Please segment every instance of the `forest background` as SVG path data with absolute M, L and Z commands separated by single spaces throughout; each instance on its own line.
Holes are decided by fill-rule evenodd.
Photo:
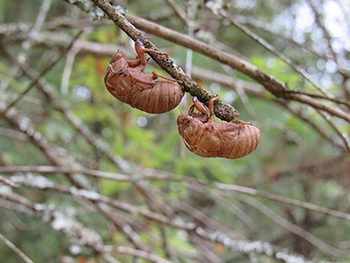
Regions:
M 350 204 L 349 200 L 350 174 L 350 4 L 348 0 L 299 0 L 175 1 L 171 0 L 121 1 L 88 0 L 0 0 L 0 262 L 111 262 L 332 262 L 350 262 Z M 186 76 L 179 69 L 163 70 L 151 58 L 146 70 L 194 81 L 196 89 L 186 86 L 188 92 L 179 107 L 168 113 L 158 115 L 144 113 L 116 100 L 106 89 L 103 82 L 105 70 L 113 53 L 120 49 L 132 59 L 136 56 L 133 40 L 141 33 L 186 71 Z M 262 141 L 253 153 L 241 159 L 203 158 L 192 153 L 185 147 L 177 130 L 176 119 L 181 112 L 187 113 L 192 95 L 197 94 L 202 101 L 200 86 L 212 95 L 218 94 L 225 104 L 233 106 L 240 114 L 238 119 L 251 122 L 262 131 Z M 125 15 L 128 21 L 121 20 L 118 15 Z M 137 28 L 130 27 L 128 20 Z

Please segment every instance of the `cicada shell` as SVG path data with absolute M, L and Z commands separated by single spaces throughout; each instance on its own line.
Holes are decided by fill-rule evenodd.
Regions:
M 198 101 L 194 100 L 194 105 L 190 108 L 188 116 L 181 114 L 177 120 L 178 130 L 185 144 L 189 150 L 198 155 L 204 157 L 222 157 L 231 159 L 235 159 L 243 157 L 249 154 L 255 150 L 259 144 L 261 139 L 261 131 L 250 123 L 244 122 L 239 120 L 228 123 L 216 123 L 215 120 L 213 106 L 213 102 L 219 98 L 218 96 L 209 101 L 209 117 L 203 104 Z M 195 106 L 202 114 L 192 113 Z
M 128 104 L 133 107 L 149 113 L 162 113 L 167 112 L 173 109 L 181 102 L 184 92 L 175 82 L 181 82 L 161 76 L 154 72 L 151 74 L 145 74 L 143 72 L 147 63 L 145 52 L 153 52 L 159 54 L 167 54 L 161 52 L 145 49 L 142 45 L 141 41 L 138 39 L 135 43 L 135 48 L 138 54 L 137 59 L 128 59 L 122 51 L 118 50 L 118 52 L 114 54 L 106 71 L 104 80 L 108 91 L 116 98 L 121 101 Z M 169 80 L 154 80 L 159 77 L 162 77 Z

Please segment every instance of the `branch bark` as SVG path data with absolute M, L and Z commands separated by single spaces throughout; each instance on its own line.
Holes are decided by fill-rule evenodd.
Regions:
M 26 256 L 24 252 L 23 252 L 19 249 L 10 241 L 0 233 L 0 240 L 2 240 L 6 246 L 7 246 L 17 254 L 24 262 L 29 263 L 35 263 L 27 256 Z

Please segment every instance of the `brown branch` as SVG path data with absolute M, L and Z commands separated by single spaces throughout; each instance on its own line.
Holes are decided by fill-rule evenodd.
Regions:
M 297 94 L 305 95 L 310 97 L 315 98 L 327 100 L 335 103 L 344 105 L 348 107 L 350 110 L 350 103 L 347 101 L 345 101 L 331 97 L 328 97 L 321 95 L 309 92 L 296 90 L 287 90 L 286 93 Z
M 0 127 L 0 136 L 4 136 L 15 140 L 22 141 L 27 141 L 27 139 L 28 139 L 26 135 L 18 131 L 12 129 L 6 128 L 4 128 Z
M 236 78 L 237 77 L 226 75 L 228 74 L 222 74 L 214 71 L 199 67 L 192 67 L 192 74 L 194 78 L 198 78 L 205 81 L 212 82 L 228 87 L 229 89 L 237 91 L 239 89 L 243 89 L 245 93 L 251 96 L 257 97 L 262 99 L 267 98 L 268 92 L 260 85 L 256 83 L 251 82 Z
M 345 137 L 348 135 L 343 134 L 339 128 L 337 126 L 331 119 L 330 117 L 321 111 L 318 111 L 319 114 L 329 123 L 336 133 L 340 138 L 343 141 L 344 149 L 345 152 L 350 153 L 350 142 L 348 141 L 349 137 Z
M 315 121 L 305 114 L 305 112 L 300 109 L 295 109 L 290 105 L 283 101 L 276 100 L 277 103 L 286 109 L 291 113 L 309 125 L 317 131 L 321 136 L 332 144 L 338 147 L 342 147 L 342 145 L 341 145 L 334 140 L 334 136 L 326 130 L 324 126 L 320 125 L 318 125 Z
M 331 246 L 307 231 L 297 225 L 292 223 L 280 216 L 269 208 L 268 206 L 263 205 L 263 203 L 251 197 L 245 196 L 234 196 L 244 202 L 255 208 L 269 218 L 274 222 L 281 227 L 294 234 L 302 238 L 321 250 L 327 254 L 339 257 L 343 256 L 347 256 L 350 254 L 349 251 L 343 251 Z
M 190 23 L 187 18 L 186 14 L 177 3 L 172 0 L 166 0 L 167 2 L 170 6 L 176 15 L 182 22 L 184 24 L 187 26 L 189 26 Z
M 8 105 L 4 111 L 0 112 L 0 117 L 4 116 L 7 112 L 21 100 L 33 87 L 35 87 L 42 77 L 48 73 L 66 54 L 70 49 L 74 43 L 75 39 L 76 39 L 81 35 L 83 31 L 81 30 L 75 37 L 68 47 L 65 48 L 58 57 L 45 68 L 31 83 L 13 102 Z M 6 55 L 11 56 L 11 54 L 7 48 L 5 47 L 3 43 L 0 43 L 0 48 Z
M 222 191 L 231 191 L 257 196 L 285 204 L 295 206 L 336 217 L 341 219 L 350 220 L 350 214 L 330 209 L 310 203 L 294 199 L 247 187 L 231 184 L 227 184 L 215 182 L 208 182 L 185 176 L 176 176 L 170 173 L 166 173 L 161 171 L 157 171 L 153 169 L 144 169 L 139 179 L 146 180 L 165 180 L 185 182 L 213 187 Z M 0 167 L 0 173 L 30 172 L 35 172 L 44 174 L 59 173 L 73 173 L 83 174 L 99 178 L 104 178 L 119 181 L 132 181 L 137 179 L 129 177 L 130 176 L 96 170 L 90 170 L 72 169 L 63 167 L 51 166 L 8 166 L 6 167 Z
M 54 107 L 57 111 L 62 112 L 64 116 L 68 121 L 79 133 L 83 135 L 86 140 L 95 148 L 104 153 L 111 162 L 115 164 L 124 172 L 129 172 L 130 164 L 121 158 L 113 155 L 107 151 L 108 146 L 97 138 L 93 133 L 91 133 L 88 127 L 84 125 L 80 119 L 67 108 L 61 105 L 56 98 L 56 97 L 49 85 L 46 85 L 45 79 L 40 79 L 37 83 L 38 88 L 40 92 L 42 92 L 46 99 L 49 104 Z M 23 63 L 20 63 L 16 57 L 7 49 L 7 55 L 11 60 L 14 64 L 18 66 L 22 72 L 32 80 L 36 80 L 36 74 L 30 67 Z M 52 155 L 49 147 L 47 152 L 43 151 L 48 154 L 47 155 L 56 165 L 61 166 L 61 163 L 57 163 L 58 160 Z
M 312 53 L 313 54 L 318 57 L 327 60 L 334 60 L 334 58 L 333 57 L 318 51 L 311 46 L 306 44 L 307 43 L 301 43 L 297 41 L 291 36 L 288 35 L 283 32 L 277 32 L 273 31 L 269 25 L 261 21 L 257 21 L 257 17 L 247 17 L 235 16 L 238 21 L 242 24 L 253 27 L 258 31 L 263 31 L 269 34 L 274 36 L 275 38 L 282 39 L 297 47 Z
M 267 90 L 278 98 L 281 98 L 287 100 L 293 100 L 301 102 L 314 108 L 326 111 L 332 115 L 336 116 L 350 122 L 350 115 L 342 110 L 331 106 L 318 100 L 308 97 L 303 94 L 291 94 L 287 85 L 282 83 L 266 73 L 262 71 L 257 67 L 242 59 L 232 54 L 221 51 L 209 45 L 173 30 L 156 24 L 147 20 L 128 14 L 125 16 L 135 25 L 146 32 L 151 33 L 165 39 L 196 51 L 214 59 L 224 64 L 226 64 L 239 71 L 245 74 L 264 86 Z
M 278 97 L 286 97 L 287 99 L 299 101 L 309 105 L 316 109 L 318 109 L 326 111 L 333 115 L 337 116 L 350 122 L 350 116 L 346 113 L 340 109 L 337 109 L 329 105 L 314 99 L 313 98 L 323 99 L 327 100 L 350 107 L 348 102 L 308 92 L 299 91 L 287 89 L 282 92 L 285 95 L 277 96 Z M 83 41 L 78 41 L 77 46 L 81 51 L 83 53 L 91 53 L 100 56 L 110 56 L 114 52 L 117 47 L 110 45 L 94 43 Z M 128 18 L 136 24 L 142 26 L 143 23 L 145 27 L 145 31 L 147 32 L 149 28 L 153 28 L 155 24 L 146 20 L 131 16 L 132 15 L 127 15 Z M 193 73 L 203 78 L 208 79 L 218 79 L 223 76 L 225 79 L 220 81 L 224 83 L 227 78 L 222 74 L 216 73 L 212 76 L 208 73 L 213 74 L 212 71 L 202 74 L 198 71 Z M 170 40 L 167 36 L 173 34 L 173 31 L 163 27 L 158 26 L 161 28 L 155 28 L 149 31 L 154 34 L 157 34 L 158 31 L 162 31 L 163 33 L 169 31 L 164 38 Z M 255 95 L 255 92 L 248 89 L 246 93 Z M 241 80 L 237 79 L 233 82 L 240 82 Z M 303 96 L 310 97 L 310 101 Z M 261 91 L 260 89 L 256 95 L 258 95 Z M 191 46 L 195 45 L 192 42 Z
M 7 246 L 19 256 L 24 262 L 29 263 L 35 263 L 27 256 L 10 241 L 0 233 L 0 240 L 3 241 L 6 246 Z
M 303 94 L 290 94 L 286 96 L 288 97 L 292 100 L 298 101 L 311 106 L 312 107 L 329 113 L 330 114 L 338 117 L 345 120 L 350 123 L 350 115 L 339 108 L 335 108 L 323 102 Z
M 313 81 L 309 75 L 300 67 L 293 62 L 290 58 L 286 56 L 269 43 L 259 36 L 237 21 L 231 16 L 226 14 L 223 11 L 220 16 L 224 19 L 228 19 L 231 23 L 233 25 L 237 28 L 242 32 L 254 40 L 266 49 L 271 52 L 275 55 L 282 60 L 298 73 L 302 76 L 321 92 L 321 93 L 327 97 L 330 97 L 323 88 Z
M 190 235 L 195 235 L 199 238 L 213 242 L 218 242 L 228 248 L 248 256 L 251 253 L 256 253 L 261 254 L 287 262 L 290 255 L 286 252 L 281 253 L 281 252 L 274 249 L 271 244 L 267 242 L 231 239 L 227 234 L 220 231 L 216 231 L 211 233 L 200 227 L 196 227 L 194 223 L 186 224 L 178 220 L 172 220 L 160 214 L 148 211 L 142 208 L 104 196 L 92 191 L 80 190 L 73 187 L 58 187 L 50 183 L 44 187 L 40 184 L 37 188 L 52 190 L 78 197 L 93 202 L 102 202 L 108 205 L 130 213 L 134 215 L 140 215 L 148 219 L 160 222 L 166 225 L 186 231 Z M 27 199 L 16 194 L 12 193 L 6 195 L 5 198 L 12 201 L 18 202 L 28 207 L 36 212 L 46 212 L 42 209 L 37 211 L 38 206 Z M 97 247 L 93 244 L 83 244 L 91 246 L 99 253 L 103 247 L 99 243 Z M 32 182 L 27 183 L 24 181 L 20 183 L 30 187 L 37 187 Z M 295 254 L 293 257 L 299 257 L 300 261 L 298 262 L 309 262 L 303 258 Z M 65 234 L 69 235 L 66 228 Z M 55 214 L 51 211 L 49 212 L 54 216 Z M 0 196 L 4 193 L 0 192 Z
M 15 109 L 10 109 L 12 110 L 5 114 L 4 119 L 6 120 L 27 136 L 28 140 L 42 151 L 50 162 L 58 166 L 63 166 L 67 165 L 67 160 L 57 154 L 54 147 L 48 143 L 47 139 L 38 131 L 34 127 L 29 119 L 24 116 L 17 113 Z M 85 188 L 85 187 L 89 188 L 88 185 L 89 183 L 78 176 L 76 176 L 73 174 L 66 174 L 70 181 L 75 185 L 79 187 Z M 0 112 L 2 109 L 0 105 Z
M 19 186 L 19 185 L 13 182 L 7 178 L 3 176 L 0 175 L 0 182 L 8 185 L 14 188 L 18 188 Z
M 126 237 L 136 248 L 144 251 L 149 253 L 152 250 L 142 243 L 140 238 L 138 234 L 134 232 L 132 228 L 128 223 L 123 220 L 121 220 L 121 216 L 115 211 L 110 207 L 102 203 L 99 203 L 95 204 L 98 209 L 122 232 L 123 232 Z
M 244 90 L 244 92 L 252 96 L 257 97 L 261 99 L 268 99 L 266 90 L 265 92 L 260 85 L 246 81 L 234 78 L 234 77 L 204 69 L 202 68 L 194 67 L 192 73 L 194 77 L 202 79 L 206 81 L 215 82 L 221 85 L 224 85 L 236 91 L 240 88 Z M 338 147 L 344 147 L 344 146 L 334 140 L 334 136 L 326 130 L 323 126 L 319 125 L 313 120 L 307 116 L 305 111 L 298 111 L 293 109 L 290 104 L 281 100 L 275 99 L 271 101 L 281 105 L 293 114 L 302 120 L 307 123 L 313 128 L 324 138 L 332 144 Z M 349 103 L 344 101 L 340 101 L 336 99 L 325 97 L 324 96 L 308 92 L 288 90 L 291 94 L 302 94 L 313 98 L 317 98 L 329 100 L 339 104 L 343 104 L 350 107 Z M 344 140 L 344 136 L 341 136 L 346 149 L 349 147 Z M 325 113 L 318 111 L 321 115 Z M 340 136 L 339 132 L 336 133 Z
M 131 255 L 137 257 L 146 259 L 149 261 L 156 263 L 171 263 L 171 262 L 156 255 L 143 250 L 135 249 L 123 246 L 105 246 L 101 248 L 100 252 L 107 253 L 116 252 L 122 254 Z

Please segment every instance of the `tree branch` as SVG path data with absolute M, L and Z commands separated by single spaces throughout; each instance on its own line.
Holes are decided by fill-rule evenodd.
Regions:
M 313 98 L 311 98 L 303 94 L 291 93 L 289 87 L 285 84 L 264 72 L 257 67 L 242 59 L 235 55 L 221 51 L 205 43 L 178 32 L 151 22 L 145 19 L 128 14 L 125 16 L 135 25 L 146 32 L 151 33 L 169 41 L 173 42 L 194 50 L 218 61 L 224 64 L 226 64 L 250 77 L 262 85 L 271 93 L 278 98 L 298 101 L 308 105 L 316 109 L 320 109 L 345 120 L 350 123 L 350 115 L 339 108 L 335 108 L 323 102 Z
M 60 55 L 45 68 L 31 83 L 17 98 L 6 107 L 6 109 L 1 112 L 0 113 L 0 117 L 1 117 L 5 116 L 7 112 L 21 100 L 31 89 L 37 85 L 41 78 L 49 72 L 66 54 L 71 48 L 73 46 L 75 39 L 79 38 L 83 31 L 81 30 L 73 39 L 68 47 L 66 47 L 64 51 L 62 51 Z M 0 49 L 9 56 L 11 56 L 11 55 L 7 48 L 1 43 L 0 44 Z
M 10 241 L 0 233 L 0 241 L 1 239 L 4 243 L 6 245 L 18 255 L 24 262 L 29 263 L 35 263 L 28 257 L 19 249 Z
M 248 187 L 238 185 L 215 182 L 208 182 L 185 176 L 175 176 L 174 174 L 158 171 L 148 168 L 142 171 L 142 176 L 138 179 L 147 180 L 164 180 L 184 182 L 212 187 L 221 191 L 228 191 L 237 192 L 264 198 L 289 205 L 300 207 L 316 212 L 322 213 L 339 218 L 347 220 L 350 220 L 350 214 L 330 209 L 310 203 L 286 197 Z M 98 170 L 74 169 L 56 166 L 9 166 L 7 167 L 0 167 L 0 173 L 30 172 L 35 172 L 45 174 L 57 173 L 82 174 L 98 178 L 104 178 L 119 181 L 132 181 L 136 179 L 129 176 L 131 175 L 125 175 L 116 173 L 106 172 Z

